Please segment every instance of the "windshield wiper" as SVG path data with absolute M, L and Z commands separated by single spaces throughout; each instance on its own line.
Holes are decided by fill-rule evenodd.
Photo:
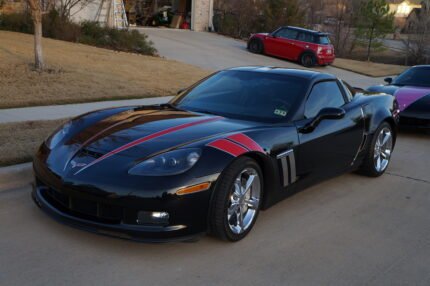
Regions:
M 162 108 L 168 108 L 181 111 L 183 111 L 185 110 L 178 107 L 177 106 L 170 103 L 162 103 L 164 104 L 160 104 L 158 105 Z
M 193 110 L 193 112 L 202 113 L 212 115 L 217 115 L 217 116 L 220 114 L 209 110 Z

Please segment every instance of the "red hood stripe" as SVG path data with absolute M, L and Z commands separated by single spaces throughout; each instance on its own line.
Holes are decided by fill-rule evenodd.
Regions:
M 183 129 L 202 124 L 219 120 L 223 117 L 212 117 L 209 118 L 180 125 L 172 127 L 166 129 L 152 134 L 138 139 L 124 145 L 115 149 L 93 161 L 75 173 L 75 175 L 92 166 L 114 155 L 136 146 L 145 142 L 173 132 L 179 131 Z
M 237 133 L 239 134 L 235 134 L 228 137 L 226 138 L 242 145 L 248 149 L 253 151 L 264 152 L 263 148 L 257 143 L 252 139 L 246 135 L 241 133 Z
M 208 144 L 206 145 L 214 148 L 227 153 L 235 157 L 239 156 L 244 153 L 248 152 L 248 150 L 240 145 L 228 140 L 224 139 L 219 139 Z

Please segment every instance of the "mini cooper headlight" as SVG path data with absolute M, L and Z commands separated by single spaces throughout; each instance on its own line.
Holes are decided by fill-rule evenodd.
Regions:
M 48 148 L 51 149 L 55 148 L 58 145 L 59 141 L 60 143 L 69 132 L 72 126 L 72 122 L 70 121 L 66 123 L 58 129 L 51 135 L 45 140 L 45 143 Z
M 176 150 L 157 155 L 142 162 L 136 165 L 127 172 L 132 175 L 151 176 L 158 176 L 175 175 L 183 173 L 187 171 L 196 164 L 199 159 L 201 154 L 201 150 L 197 148 L 193 148 L 189 149 L 184 149 Z

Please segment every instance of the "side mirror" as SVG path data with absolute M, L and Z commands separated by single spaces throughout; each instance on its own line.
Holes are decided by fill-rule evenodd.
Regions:
M 280 29 L 276 29 L 276 30 L 269 33 L 268 36 L 273 37 L 271 38 L 276 38 L 277 37 L 276 34 L 279 30 Z
M 353 89 L 357 92 L 361 92 L 366 91 L 362 88 L 358 87 L 353 87 Z
M 299 132 L 304 133 L 309 133 L 313 131 L 319 124 L 322 121 L 328 119 L 335 120 L 343 118 L 345 115 L 345 110 L 341 108 L 337 108 L 329 107 L 330 108 L 325 108 L 321 109 L 319 113 L 308 123 L 304 126 L 299 129 Z
M 385 82 L 389 84 L 391 84 L 393 80 L 391 77 L 388 77 L 384 79 Z

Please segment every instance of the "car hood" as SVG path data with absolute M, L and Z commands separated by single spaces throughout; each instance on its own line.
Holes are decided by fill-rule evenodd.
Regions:
M 269 33 L 255 33 L 254 35 L 253 33 L 251 37 L 265 37 L 269 35 Z
M 371 87 L 367 90 L 374 92 L 382 92 L 393 95 L 395 96 L 399 104 L 400 111 L 403 111 L 409 107 L 413 103 L 430 94 L 430 87 L 402 86 L 398 86 L 390 85 L 384 86 L 380 85 L 382 86 L 377 86 Z
M 63 145 L 70 146 L 74 146 L 73 151 L 75 157 L 80 153 L 88 154 L 97 158 L 101 156 L 112 155 L 130 156 L 136 158 L 144 158 L 152 154 L 173 148 L 183 146 L 216 136 L 221 134 L 254 127 L 260 124 L 255 122 L 229 119 L 220 116 L 216 116 L 177 110 L 149 109 L 134 109 L 118 113 L 102 120 L 80 131 L 71 138 Z

